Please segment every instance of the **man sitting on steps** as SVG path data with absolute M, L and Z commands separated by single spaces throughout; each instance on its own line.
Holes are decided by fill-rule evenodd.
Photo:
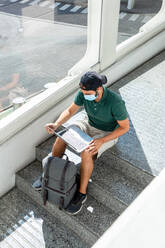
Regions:
M 86 192 L 88 183 L 92 173 L 94 165 L 94 159 L 101 150 L 105 150 L 105 147 L 109 148 L 113 146 L 117 142 L 118 138 L 129 130 L 129 125 L 128 114 L 125 105 L 125 103 L 120 96 L 116 93 L 103 86 L 107 81 L 106 76 L 99 74 L 93 71 L 89 71 L 82 76 L 80 82 L 80 89 L 77 94 L 75 98 L 73 103 L 62 113 L 55 123 L 50 123 L 45 126 L 48 133 L 53 133 L 52 129 L 56 130 L 60 126 L 67 121 L 79 110 L 83 105 L 87 114 L 87 118 L 81 121 L 76 121 L 74 124 L 89 135 L 94 138 L 91 142 L 88 148 L 85 149 L 81 154 L 80 181 L 80 187 L 74 198 L 69 205 L 66 210 L 70 214 L 74 215 L 81 211 L 83 204 L 87 198 Z M 66 144 L 61 138 L 57 138 L 53 146 L 52 151 L 52 156 L 61 157 L 66 149 Z M 36 181 L 33 185 L 36 189 L 41 187 L 41 181 Z

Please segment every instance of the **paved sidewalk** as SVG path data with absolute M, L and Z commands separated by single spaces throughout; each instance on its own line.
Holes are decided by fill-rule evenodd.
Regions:
M 158 12 L 161 6 L 162 2 L 162 0 L 146 0 L 148 1 L 142 0 L 135 0 L 135 4 L 133 9 L 132 10 L 128 10 L 127 7 L 128 1 L 126 0 L 121 0 L 121 5 L 120 12 L 124 12 L 137 13 L 147 13 L 149 14 Z M 88 3 L 88 0 L 57 0 L 55 1 L 64 3 L 68 4 L 71 4 L 80 5 L 84 7 L 87 7 Z
M 157 13 L 159 10 L 161 6 L 162 2 L 162 0 L 146 0 L 148 1 L 144 0 L 135 0 L 135 4 L 133 9 L 132 10 L 128 10 L 127 7 L 127 1 L 121 1 L 121 5 L 120 12 L 124 12 L 140 14 L 148 14 Z

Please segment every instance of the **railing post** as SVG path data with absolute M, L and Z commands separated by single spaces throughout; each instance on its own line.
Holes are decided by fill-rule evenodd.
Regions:
M 165 0 L 162 0 L 162 4 L 160 9 L 158 13 L 150 20 L 142 26 L 141 27 L 139 30 L 139 32 L 143 32 L 147 30 L 153 30 L 153 27 L 160 27 L 160 24 L 161 26 L 164 22 L 165 24 Z
M 135 2 L 135 0 L 128 0 L 127 10 L 128 9 L 133 9 Z
M 102 9 L 100 31 L 100 50 L 99 54 L 100 68 L 101 71 L 105 69 L 116 61 L 116 49 L 118 34 L 119 11 L 120 7 L 120 0 L 102 0 Z
M 87 70 L 94 65 L 101 63 L 99 69 L 102 70 L 111 65 L 115 61 L 116 57 L 116 48 L 118 33 L 118 24 L 119 16 L 120 0 L 88 0 L 88 19 L 87 42 L 87 49 L 85 54 L 83 58 L 74 66 L 69 70 L 68 75 L 71 76 L 81 73 Z
M 165 0 L 162 1 L 162 5 L 160 11 L 162 13 L 164 13 L 165 11 Z
M 87 70 L 92 66 L 98 63 L 99 59 L 100 38 L 100 33 L 101 17 L 102 1 L 104 0 L 88 0 L 88 15 L 87 38 L 87 47 L 86 52 L 83 58 L 78 62 L 68 71 L 68 75 L 71 76 L 73 76 L 81 73 Z

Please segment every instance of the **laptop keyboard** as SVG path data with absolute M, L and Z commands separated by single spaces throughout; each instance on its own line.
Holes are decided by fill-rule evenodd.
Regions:
M 87 146 L 87 143 L 84 142 L 75 137 L 69 132 L 65 132 L 62 136 L 64 137 L 66 141 L 78 150 L 81 150 Z

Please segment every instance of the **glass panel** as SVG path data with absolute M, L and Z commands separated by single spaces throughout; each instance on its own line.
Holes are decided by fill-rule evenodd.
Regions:
M 160 0 L 155 1 L 153 0 L 146 0 L 148 1 L 140 0 L 121 0 L 120 12 L 119 19 L 119 26 L 118 43 L 120 43 L 125 40 L 129 38 L 139 32 L 140 27 L 147 23 L 151 18 L 157 14 L 161 7 L 162 1 Z
M 87 23 L 87 0 L 78 1 L 80 0 L 65 0 L 61 2 L 49 0 L 0 0 L 0 84 L 0 111 L 1 111 L 8 107 L 13 101 L 17 97 L 21 96 L 25 98 L 44 89 L 45 84 L 58 81 L 67 75 L 67 71 L 77 62 L 83 57 L 86 49 L 87 31 L 86 27 Z

